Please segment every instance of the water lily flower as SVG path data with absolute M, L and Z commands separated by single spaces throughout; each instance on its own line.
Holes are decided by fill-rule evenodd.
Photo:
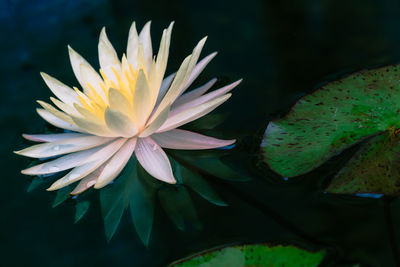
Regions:
M 162 148 L 191 150 L 216 148 L 231 145 L 236 140 L 222 140 L 177 128 L 207 114 L 223 103 L 231 96 L 230 91 L 239 84 L 240 80 L 216 90 L 206 93 L 216 81 L 216 78 L 195 89 L 185 92 L 210 61 L 216 56 L 215 52 L 198 61 L 206 39 L 205 37 L 197 44 L 192 53 L 184 59 L 177 72 L 164 78 L 166 69 L 173 23 L 163 32 L 157 56 L 153 56 L 149 21 L 138 35 L 134 22 L 130 29 L 126 53 L 119 59 L 103 28 L 100 35 L 98 49 L 100 68 L 99 73 L 81 56 L 69 46 L 69 55 L 73 71 L 83 91 L 75 87 L 71 88 L 45 73 L 41 73 L 44 81 L 57 98 L 50 98 L 54 105 L 42 101 L 38 101 L 42 108 L 37 109 L 38 114 L 49 123 L 57 127 L 67 130 L 63 133 L 30 135 L 25 133 L 23 138 L 41 143 L 16 152 L 21 155 L 34 158 L 53 158 L 49 161 L 23 170 L 22 174 L 33 175 L 51 174 L 71 169 L 67 174 L 53 183 L 48 190 L 56 190 L 78 181 L 80 181 L 71 194 L 78 194 L 93 186 L 98 189 L 104 187 L 119 175 L 130 158 L 134 153 L 138 161 L 149 174 L 158 179 L 167 183 L 176 183 L 168 157 Z

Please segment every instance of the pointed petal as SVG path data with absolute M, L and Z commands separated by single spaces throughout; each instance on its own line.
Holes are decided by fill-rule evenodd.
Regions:
M 168 118 L 171 106 L 172 105 L 168 105 L 152 122 L 148 124 L 146 129 L 140 133 L 139 137 L 146 137 L 152 134 L 158 130 L 165 122 Z
M 147 80 L 143 70 L 140 70 L 137 78 L 134 96 L 133 105 L 134 112 L 133 114 L 136 125 L 140 128 L 144 126 L 152 110 L 151 106 L 152 96 L 148 86 Z
M 62 120 L 69 123 L 73 125 L 73 121 L 72 121 L 71 117 L 63 112 L 60 111 L 55 108 L 50 104 L 47 103 L 43 101 L 38 100 L 37 102 L 46 110 L 61 120 Z
M 114 48 L 110 42 L 106 34 L 105 30 L 104 26 L 100 34 L 98 48 L 99 60 L 102 71 L 104 72 L 108 79 L 112 80 L 116 84 L 118 84 L 118 80 L 114 73 L 112 69 L 116 70 L 118 74 L 121 74 L 121 63 Z
M 97 180 L 95 187 L 97 189 L 104 187 L 117 177 L 123 169 L 127 163 L 135 149 L 136 144 L 137 140 L 136 138 L 131 138 L 125 143 L 115 155 L 111 158 L 109 162 L 107 162 L 103 170 Z
M 119 135 L 120 136 L 129 138 L 137 134 L 138 133 L 138 129 L 135 125 L 133 121 L 128 117 L 122 113 L 118 111 L 114 110 L 110 108 L 107 108 L 105 112 L 105 120 L 108 127 L 111 131 Z
M 35 145 L 16 152 L 15 153 L 25 156 L 29 157 L 38 158 L 45 158 L 74 152 L 84 150 L 101 145 L 113 139 L 109 138 L 96 136 L 83 136 L 85 137 L 80 137 L 68 139 L 64 139 L 59 141 L 52 142 Z
M 89 95 L 91 95 L 92 88 L 94 89 L 95 93 L 97 93 L 101 98 L 104 102 L 106 99 L 106 97 L 102 88 L 103 87 L 104 89 L 105 85 L 104 82 L 99 74 L 91 67 L 85 64 L 81 64 L 80 67 L 81 79 L 82 77 L 83 82 L 85 82 L 85 93 Z
M 58 108 L 64 112 L 69 115 L 75 116 L 79 116 L 79 114 L 73 107 L 77 102 L 72 103 L 72 106 L 61 101 L 53 97 L 50 97 L 50 99 Z
M 102 124 L 91 121 L 83 117 L 79 117 L 71 116 L 75 124 L 79 127 L 80 131 L 84 131 L 91 134 L 98 136 L 107 137 L 118 137 L 118 134 L 114 133 L 115 132 L 110 131 L 106 125 L 102 123 Z
M 26 175 L 40 175 L 60 172 L 84 164 L 85 159 L 86 159 L 91 155 L 101 149 L 101 146 L 94 148 L 72 153 L 56 159 L 54 160 L 37 165 L 30 167 L 20 172 Z
M 136 24 L 137 23 L 133 22 L 130 28 L 129 32 L 127 48 L 127 58 L 128 62 L 133 66 L 131 67 L 135 67 L 137 63 L 136 64 L 137 59 L 137 55 L 139 47 L 139 37 L 136 28 Z M 133 68 L 134 70 L 137 68 Z
M 25 134 L 21 135 L 26 139 L 31 141 L 40 142 L 49 142 L 60 141 L 66 139 L 81 137 L 85 137 L 89 136 L 89 135 L 78 133 L 61 133 L 57 134 L 41 134 L 35 135 Z
M 172 184 L 177 183 L 173 175 L 171 165 L 167 156 L 160 146 L 151 139 L 152 138 L 146 137 L 148 138 L 138 138 L 137 145 L 135 151 L 136 156 L 139 162 L 146 171 L 155 178 L 168 183 Z
M 78 195 L 82 193 L 91 187 L 93 187 L 98 179 L 99 173 L 97 170 L 92 173 L 91 173 L 86 176 L 81 180 L 80 180 L 78 184 L 70 194 L 73 195 Z M 101 167 L 97 168 L 100 169 Z
M 153 95 L 154 93 L 153 107 L 157 99 L 158 94 L 158 90 L 159 90 L 164 77 L 165 72 L 168 60 L 169 50 L 172 30 L 174 22 L 169 25 L 168 29 L 164 29 L 160 44 L 159 49 L 156 60 L 152 66 L 151 70 L 149 74 L 149 81 L 150 87 L 154 90 Z
M 179 106 L 182 105 L 199 97 L 205 93 L 214 85 L 217 80 L 216 77 L 205 84 L 182 95 L 173 103 L 173 107 Z
M 81 65 L 85 66 L 93 72 L 96 72 L 92 67 L 85 59 L 69 46 L 68 47 L 70 60 L 73 70 L 74 73 L 79 83 L 84 90 L 85 93 L 88 93 L 90 90 L 87 85 L 85 79 L 81 73 Z
M 98 168 L 111 157 L 115 154 L 126 141 L 128 139 L 121 138 L 116 140 L 105 146 L 95 153 L 86 159 L 84 164 L 77 167 L 70 171 L 69 173 L 52 184 L 47 190 L 50 191 L 56 190 L 66 186 L 79 180 L 88 175 L 94 171 Z
M 111 88 L 109 90 L 109 107 L 114 110 L 118 111 L 128 116 L 132 117 L 133 109 L 128 99 L 119 91 L 115 89 Z
M 147 72 L 148 74 L 150 71 L 150 66 L 151 68 L 153 54 L 152 49 L 152 45 L 151 41 L 150 30 L 151 21 L 150 21 L 146 23 L 139 35 L 139 39 L 143 47 L 145 62 L 146 62 Z
M 60 128 L 73 131 L 77 131 L 81 132 L 81 129 L 72 124 L 61 119 L 56 116 L 48 111 L 44 109 L 36 109 L 37 113 L 45 120 L 52 125 L 57 127 Z
M 158 106 L 161 101 L 164 97 L 170 86 L 175 77 L 176 73 L 173 73 L 166 77 L 162 82 L 160 89 L 158 93 L 157 100 L 155 105 Z
M 190 122 L 207 114 L 213 110 L 227 100 L 232 94 L 226 94 L 203 104 L 184 110 L 181 112 L 169 117 L 165 123 L 159 128 L 157 132 L 164 132 L 178 127 L 189 122 Z
M 201 61 L 197 63 L 185 84 L 183 89 L 181 90 L 184 91 L 193 83 L 193 82 L 199 75 L 213 58 L 217 55 L 217 52 L 215 52 L 211 54 L 202 59 Z
M 65 103 L 71 105 L 76 102 L 77 103 L 79 102 L 78 98 L 74 90 L 56 79 L 45 73 L 42 72 L 40 73 L 47 86 L 48 86 L 55 96 Z
M 91 111 L 77 104 L 74 104 L 74 108 L 77 110 L 80 115 L 79 117 L 81 117 L 87 120 L 97 124 L 104 125 L 103 127 L 105 127 L 103 119 L 101 118 Z
M 175 106 L 171 111 L 170 117 L 184 110 L 188 109 L 192 107 L 198 106 L 202 104 L 217 98 L 218 97 L 227 93 L 237 86 L 243 80 L 241 79 L 237 81 L 221 88 L 213 91 L 207 94 L 192 100 L 188 102 L 178 106 Z
M 172 103 L 183 93 L 186 84 L 196 64 L 201 52 L 207 38 L 208 37 L 201 39 L 194 49 L 192 54 L 185 58 L 179 69 L 173 82 L 169 89 L 164 98 L 161 102 L 155 113 L 156 114 L 162 111 L 168 103 Z
M 236 140 L 223 140 L 203 135 L 197 133 L 179 129 L 174 129 L 169 131 L 161 133 L 157 133 L 152 135 L 152 139 L 163 148 L 178 149 L 192 150 L 193 149 L 209 149 L 227 146 L 233 144 Z
M 190 63 L 191 56 L 189 56 L 185 58 L 177 72 L 171 86 L 170 87 L 165 96 L 161 101 L 159 105 L 155 111 L 152 118 L 156 118 L 158 115 L 168 104 L 173 103 L 174 97 L 174 88 L 177 88 L 178 85 L 183 83 L 189 63 Z

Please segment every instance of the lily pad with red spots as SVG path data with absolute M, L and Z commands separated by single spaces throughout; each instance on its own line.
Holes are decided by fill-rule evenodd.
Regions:
M 380 68 L 361 71 L 339 80 L 326 84 L 313 93 L 306 96 L 299 100 L 288 114 L 283 118 L 270 122 L 267 128 L 261 145 L 265 161 L 274 171 L 286 177 L 292 177 L 307 173 L 316 168 L 335 155 L 351 146 L 364 141 L 359 150 L 336 176 L 326 191 L 334 193 L 370 193 L 392 195 L 400 195 L 400 150 L 398 132 L 400 125 L 400 65 L 393 65 Z

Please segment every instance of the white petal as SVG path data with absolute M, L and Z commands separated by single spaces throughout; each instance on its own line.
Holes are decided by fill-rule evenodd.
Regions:
M 177 72 L 171 86 L 170 87 L 165 96 L 161 101 L 156 110 L 155 110 L 151 120 L 157 117 L 160 112 L 165 109 L 165 107 L 171 103 L 173 103 L 174 97 L 174 88 L 176 89 L 179 84 L 183 84 L 184 80 L 188 66 L 190 62 L 191 56 L 189 56 L 185 58 Z
M 109 138 L 96 136 L 84 136 L 75 138 L 65 139 L 58 141 L 46 143 L 35 145 L 19 151 L 14 152 L 24 156 L 36 158 L 45 158 L 65 154 L 78 151 L 84 150 L 101 145 L 113 139 Z
M 89 92 L 91 91 L 89 87 L 91 86 L 100 97 L 105 101 L 106 97 L 102 87 L 102 85 L 104 89 L 105 85 L 104 82 L 99 74 L 91 67 L 85 64 L 81 64 L 80 67 L 81 77 L 82 79 L 85 83 L 85 93 L 89 95 L 93 95 Z
M 98 124 L 103 125 L 104 123 L 103 119 L 98 116 L 92 111 L 85 108 L 77 104 L 74 104 L 74 108 L 78 111 L 79 115 L 80 113 L 79 117 L 83 118 L 91 122 Z M 104 126 L 105 128 L 105 125 Z
M 103 28 L 100 35 L 98 47 L 99 60 L 102 71 L 104 72 L 108 79 L 112 80 L 116 84 L 118 84 L 118 81 L 112 69 L 113 67 L 115 70 L 120 76 L 121 72 L 121 63 L 114 48 L 108 39 L 105 30 L 104 26 Z
M 172 116 L 182 111 L 202 104 L 217 98 L 218 97 L 227 93 L 230 91 L 239 84 L 242 80 L 238 80 L 238 81 L 211 92 L 186 103 L 176 106 L 171 110 L 170 116 Z
M 152 64 L 151 70 L 149 74 L 149 82 L 150 86 L 154 92 L 154 103 L 155 103 L 158 95 L 158 91 L 160 88 L 165 72 L 167 64 L 169 52 L 170 43 L 172 30 L 174 22 L 169 25 L 168 29 L 164 29 L 160 44 L 159 49 L 156 60 L 154 64 Z
M 67 122 L 73 125 L 74 124 L 70 116 L 63 112 L 58 110 L 52 106 L 53 105 L 47 103 L 43 101 L 38 100 L 37 102 L 46 110 L 52 114 L 56 117 L 63 121 Z
M 94 186 L 97 180 L 100 173 L 99 169 L 101 169 L 101 167 L 98 168 L 98 169 L 91 173 L 86 176 L 80 180 L 78 184 L 70 194 L 73 195 L 77 195 L 82 193 L 91 187 Z
M 103 123 L 99 124 L 101 123 L 94 122 L 83 117 L 77 117 L 71 116 L 75 124 L 79 127 L 80 131 L 84 131 L 88 133 L 90 133 L 97 136 L 108 137 L 118 137 L 119 135 L 109 130 L 107 126 Z
M 182 90 L 183 93 L 193 82 L 199 75 L 213 58 L 217 55 L 217 52 L 215 52 L 211 54 L 202 59 L 201 61 L 197 63 L 185 84 L 183 89 Z
M 137 140 L 136 138 L 132 138 L 127 141 L 113 157 L 106 163 L 104 168 L 97 180 L 97 181 L 94 187 L 98 189 L 104 187 L 117 177 L 123 169 L 127 163 L 135 149 L 136 144 Z
M 156 106 L 159 105 L 159 104 L 164 97 L 171 84 L 175 77 L 176 73 L 173 73 L 165 78 L 162 82 L 159 92 L 157 97 Z
M 70 194 L 73 195 L 77 195 L 82 193 L 91 187 L 95 184 L 106 163 L 104 163 L 98 168 L 97 169 L 80 180 L 78 184 Z
M 31 167 L 21 171 L 23 174 L 30 175 L 38 175 L 54 173 L 60 172 L 84 164 L 85 160 L 91 155 L 101 149 L 101 146 L 94 148 L 72 153 L 54 160 L 37 165 Z
M 151 21 L 150 21 L 146 23 L 139 35 L 139 39 L 143 47 L 145 62 L 146 62 L 147 72 L 148 73 L 150 72 L 150 68 L 152 63 L 152 58 L 153 56 L 151 39 L 150 32 L 150 27 Z
M 192 55 L 185 58 L 181 65 L 171 86 L 166 94 L 164 98 L 161 102 L 155 113 L 156 114 L 160 112 L 170 103 L 173 103 L 181 94 L 185 88 L 185 85 L 192 72 L 192 71 L 195 66 L 200 55 L 200 53 L 206 41 L 207 37 L 201 39 L 194 49 Z
M 193 150 L 191 149 L 209 149 L 227 146 L 233 144 L 236 140 L 223 140 L 203 135 L 197 133 L 179 129 L 174 129 L 166 132 L 153 134 L 151 138 L 158 144 L 163 148 Z
M 130 117 L 132 117 L 133 110 L 131 105 L 128 99 L 119 91 L 115 89 L 111 88 L 110 88 L 108 94 L 109 92 L 109 107 L 114 110 L 116 110 Z
M 169 160 L 167 156 L 160 146 L 154 142 L 150 137 L 138 139 L 137 145 L 135 151 L 136 156 L 139 162 L 146 171 L 155 178 L 168 183 L 174 184 L 176 181 L 173 175 L 171 166 Z
M 86 159 L 84 164 L 77 167 L 72 170 L 66 175 L 55 182 L 46 190 L 50 191 L 57 190 L 81 179 L 94 171 L 98 168 L 111 157 L 115 154 L 126 141 L 128 139 L 120 138 L 105 146 L 95 153 Z
M 96 72 L 92 67 L 85 59 L 69 46 L 68 46 L 70 61 L 75 75 L 82 88 L 83 88 L 85 93 L 87 93 L 90 91 L 87 85 L 86 80 L 81 73 L 81 65 L 85 66 L 93 72 Z
M 179 106 L 193 100 L 207 92 L 215 83 L 217 81 L 216 77 L 205 84 L 184 94 L 179 97 L 173 104 L 173 107 Z
M 127 48 L 127 58 L 128 62 L 133 66 L 131 67 L 135 67 L 137 63 L 137 55 L 139 47 L 139 37 L 136 29 L 136 25 L 135 22 L 133 22 L 130 28 L 129 32 Z M 136 70 L 136 68 L 132 68 L 135 70 Z
M 123 137 L 131 137 L 137 134 L 138 133 L 138 129 L 135 125 L 133 121 L 128 117 L 122 113 L 118 111 L 114 110 L 110 108 L 107 108 L 105 112 L 105 120 L 108 127 L 111 131 Z
M 50 97 L 51 101 L 61 110 L 67 114 L 70 115 L 75 116 L 79 116 L 79 111 L 78 113 L 74 107 L 73 107 L 77 102 L 72 103 L 72 106 L 61 101 L 53 97 Z
M 134 111 L 133 116 L 136 124 L 139 128 L 143 127 L 147 120 L 153 108 L 151 105 L 152 100 L 152 96 L 148 86 L 147 80 L 143 70 L 140 70 L 137 78 L 133 102 L 133 109 Z
M 146 129 L 140 133 L 139 137 L 146 137 L 152 134 L 158 130 L 165 122 L 167 119 L 168 118 L 171 106 L 169 105 L 150 123 L 148 124 Z
M 190 122 L 207 114 L 213 110 L 227 100 L 232 94 L 228 94 L 219 97 L 203 104 L 188 109 L 169 117 L 165 123 L 161 126 L 157 132 L 164 132 L 178 127 L 189 122 Z
M 84 137 L 89 135 L 78 133 L 60 133 L 58 134 L 39 134 L 37 135 L 23 134 L 23 137 L 28 140 L 38 142 L 49 142 L 60 141 L 66 139 L 74 138 L 79 137 Z
M 81 132 L 81 129 L 76 126 L 57 117 L 55 115 L 44 109 L 36 109 L 37 113 L 45 120 L 52 125 L 57 127 L 60 128 L 73 131 L 77 131 Z
M 48 86 L 55 96 L 56 96 L 62 101 L 67 104 L 71 105 L 76 102 L 78 103 L 79 101 L 75 91 L 61 82 L 56 79 L 45 73 L 42 72 L 40 73 L 47 86 Z

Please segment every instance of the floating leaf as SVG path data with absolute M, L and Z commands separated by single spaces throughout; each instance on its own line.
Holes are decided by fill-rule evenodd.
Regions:
M 373 137 L 366 143 L 356 153 L 348 163 L 335 177 L 327 189 L 327 192 L 334 193 L 362 194 L 369 193 L 389 195 L 398 195 L 400 191 L 400 139 L 392 132 L 388 131 L 380 135 Z
M 386 168 L 388 164 L 393 163 L 399 156 L 396 146 L 397 142 L 397 129 L 400 125 L 400 65 L 386 67 L 359 72 L 342 79 L 327 84 L 315 92 L 302 98 L 284 118 L 271 122 L 268 126 L 262 144 L 265 160 L 273 170 L 285 177 L 292 177 L 309 172 L 343 150 L 372 136 L 381 135 L 381 137 L 376 137 L 362 145 L 360 150 L 333 181 L 329 191 L 339 193 L 373 193 L 398 194 L 398 186 L 393 187 L 399 178 L 395 166 L 386 171 L 380 170 L 382 164 Z M 363 174 L 366 170 L 371 174 L 364 178 L 369 180 L 364 180 Z M 337 185 L 345 185 L 342 191 Z M 393 145 L 389 151 L 384 149 Z M 375 160 L 371 166 L 365 166 Z M 379 154 L 374 156 L 372 150 Z M 373 175 L 383 175 L 381 178 Z M 359 185 L 365 182 L 369 185 Z M 358 166 L 349 166 L 353 164 Z
M 75 219 L 74 223 L 76 223 L 83 218 L 83 217 L 87 212 L 89 208 L 90 204 L 90 201 L 79 201 L 75 206 Z
M 67 186 L 58 190 L 52 206 L 53 208 L 59 205 L 69 198 L 70 196 L 70 192 L 71 192 L 73 188 L 71 186 Z
M 163 208 L 169 217 L 180 230 L 186 230 L 187 226 L 191 226 L 196 229 L 200 229 L 201 225 L 198 219 L 196 211 L 190 196 L 187 190 L 184 186 L 180 185 L 167 185 L 158 190 L 158 197 Z
M 247 245 L 226 247 L 201 253 L 187 258 L 171 264 L 170 267 L 221 267 L 225 266 L 236 267 L 257 266 L 264 267 L 282 267 L 286 266 L 309 267 L 318 266 L 323 259 L 326 253 L 325 251 L 318 251 L 314 252 L 308 251 L 292 246 L 281 246 L 283 245 L 272 246 L 265 244 L 261 244 L 259 245 Z

